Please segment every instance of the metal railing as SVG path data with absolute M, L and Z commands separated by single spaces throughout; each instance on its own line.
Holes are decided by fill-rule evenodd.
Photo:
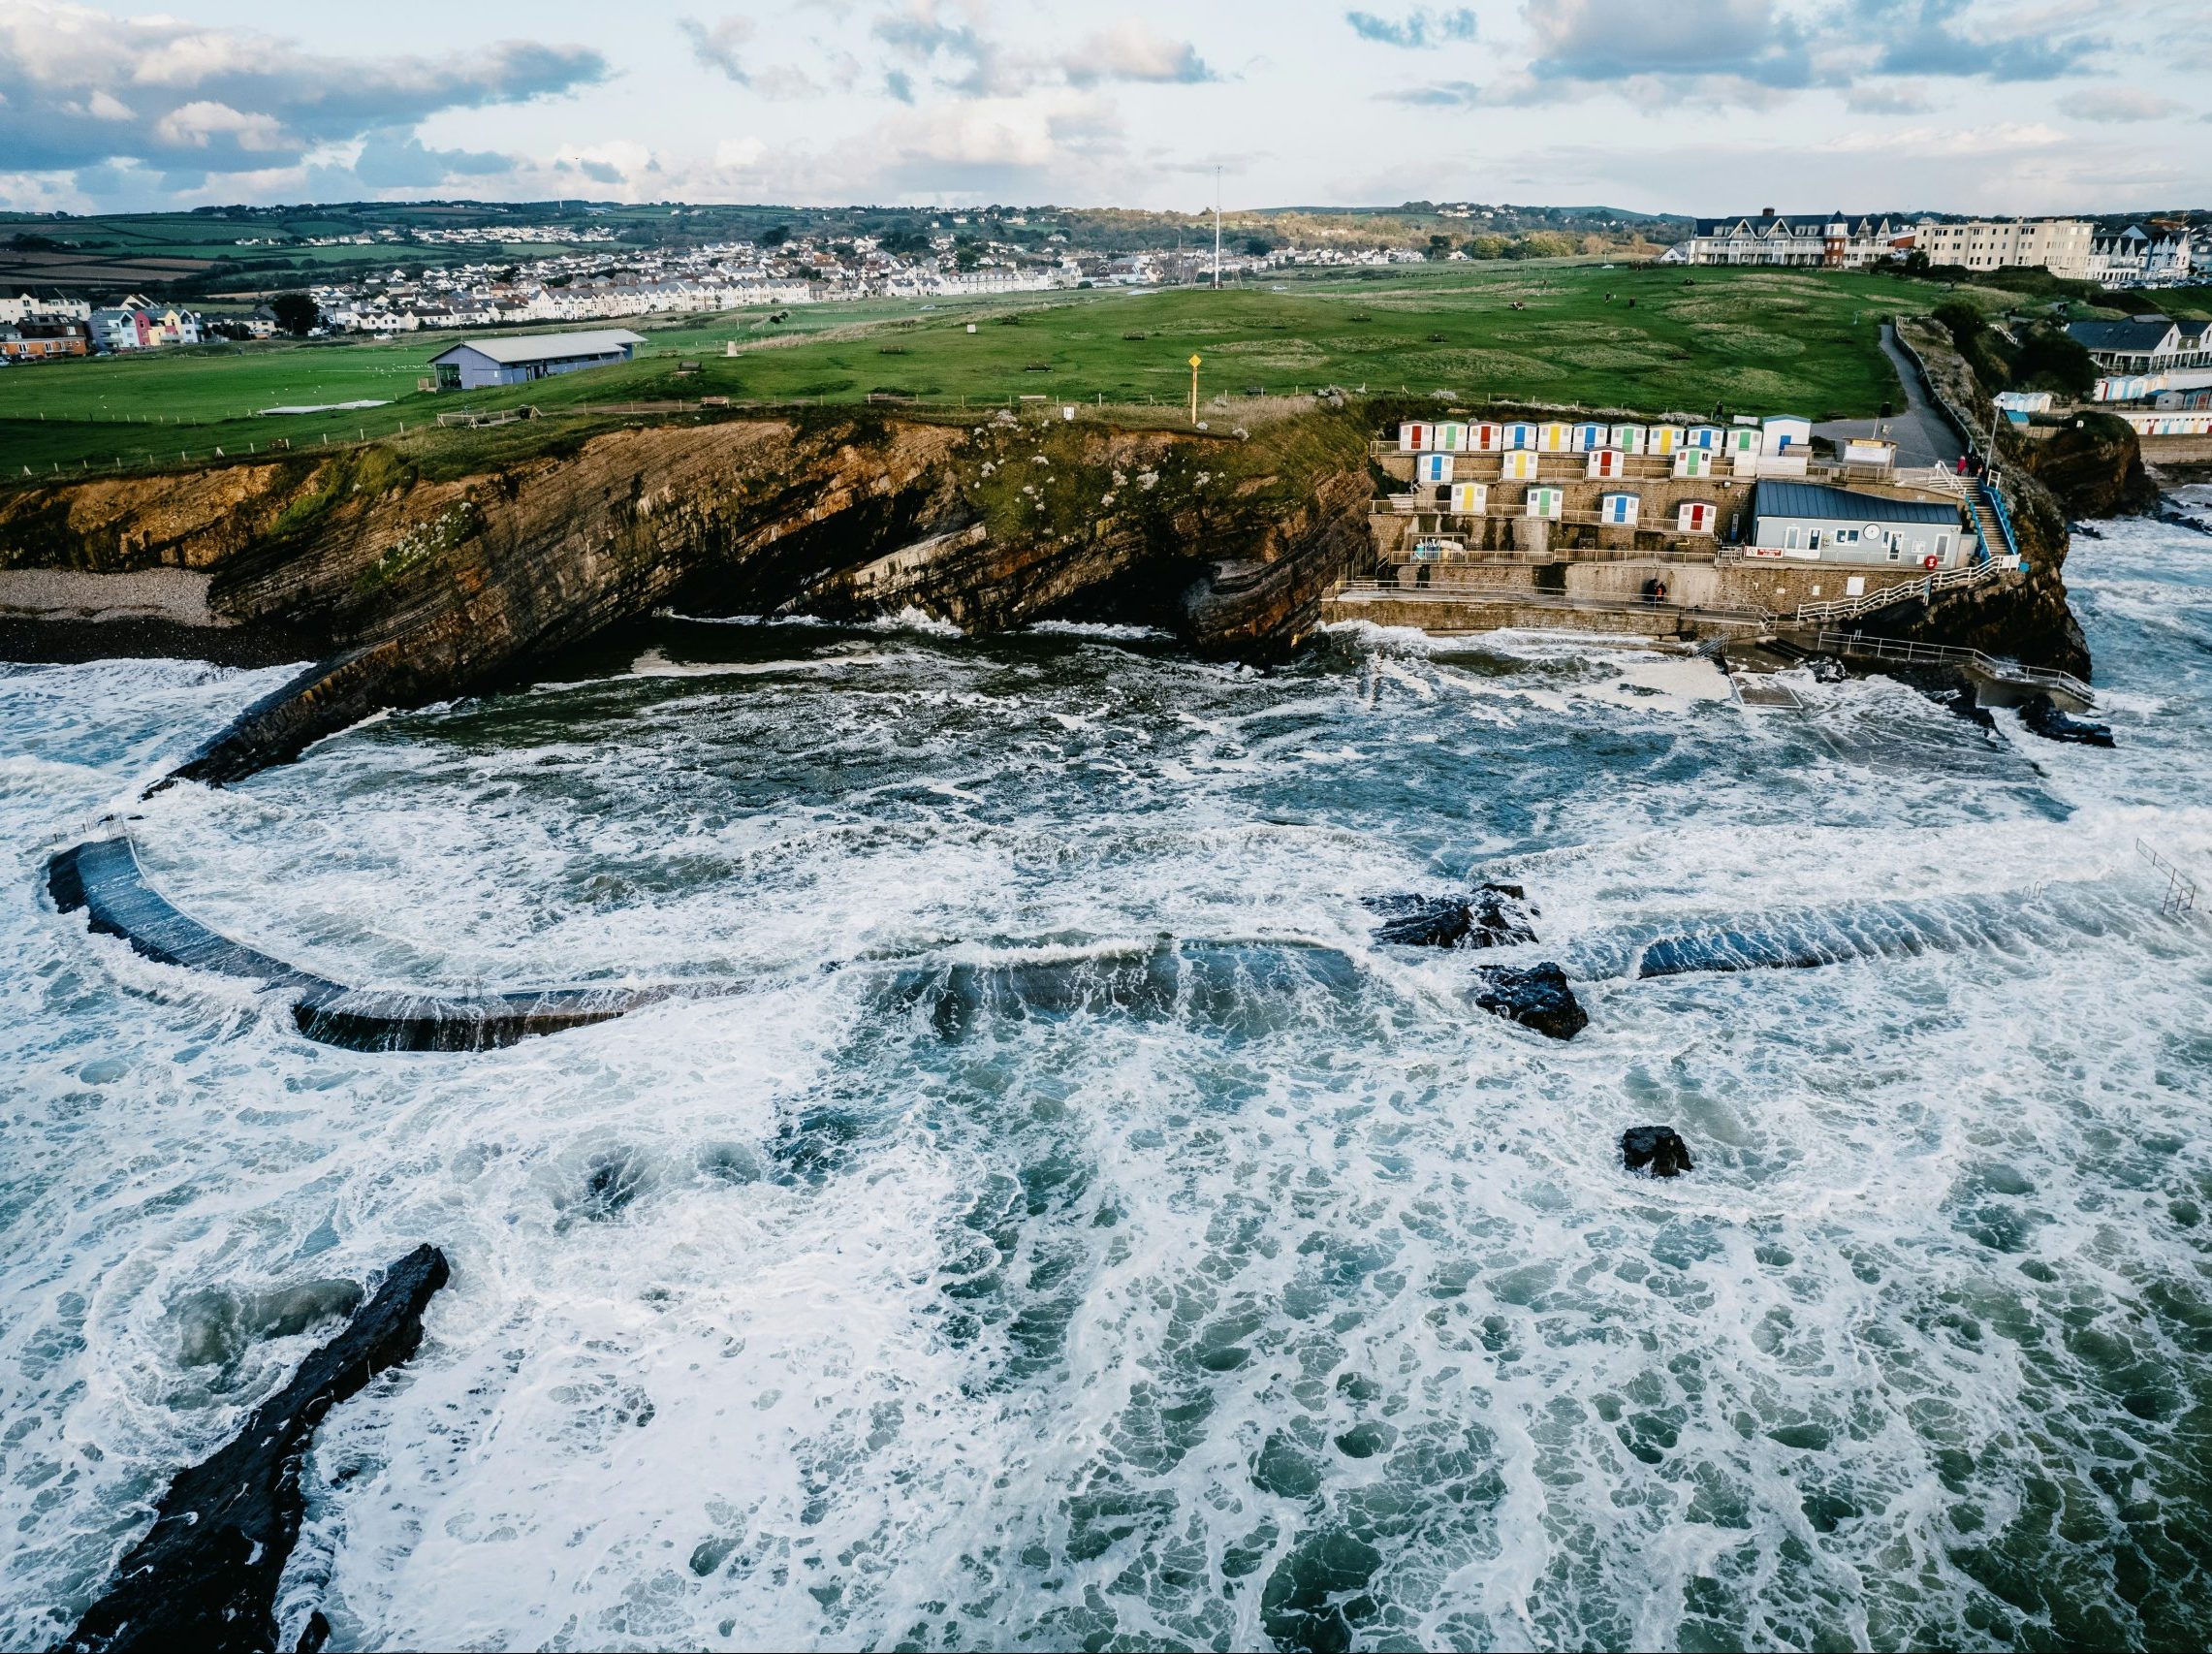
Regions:
M 1931 597 L 1937 592 L 1977 586 L 2008 570 L 2007 564 L 1993 559 L 1984 559 L 1960 567 L 1932 573 L 1917 579 L 1900 581 L 1854 597 L 1800 604 L 1793 615 L 1799 624 L 1815 624 L 1831 620 L 1854 619 L 1915 597 Z
M 2161 901 L 2162 910 L 2172 916 L 2178 917 L 2194 911 L 2199 891 L 2196 881 L 2167 860 L 2138 836 L 2134 841 L 2134 849 L 2168 880 Z
M 1991 677 L 2008 682 L 2032 684 L 2056 688 L 2093 706 L 2094 694 L 2088 685 L 2070 674 L 2053 669 L 2039 669 L 1998 659 L 1974 649 L 1823 630 L 1817 634 L 1817 646 L 1823 651 L 1907 664 L 1945 664 L 1976 666 Z
M 1723 625 L 1770 629 L 1778 617 L 1756 607 L 1701 607 L 1639 599 L 1571 595 L 1520 588 L 1480 588 L 1457 583 L 1424 586 L 1406 586 L 1375 581 L 1342 581 L 1331 590 L 1332 599 L 1395 599 L 1471 606 L 1504 605 L 1549 609 L 1566 612 L 1659 614 Z

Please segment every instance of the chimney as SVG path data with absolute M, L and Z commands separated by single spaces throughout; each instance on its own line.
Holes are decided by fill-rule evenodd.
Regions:
M 1762 217 L 1770 219 L 1776 217 L 1776 210 L 1773 207 L 1762 207 Z

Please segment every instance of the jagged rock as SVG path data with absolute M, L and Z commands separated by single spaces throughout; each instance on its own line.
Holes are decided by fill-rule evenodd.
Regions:
M 2106 413 L 2089 411 L 2076 416 L 2063 430 L 2028 448 L 2027 468 L 2057 499 L 2070 517 L 2102 519 L 2155 511 L 2159 490 L 2145 472 L 2137 434 L 2126 422 Z
M 1633 1126 L 1623 1132 L 1621 1149 L 1624 1164 L 1629 1171 L 1640 1171 L 1654 1177 L 1671 1177 L 1694 1168 L 1686 1143 L 1671 1127 Z
M 1376 940 L 1385 944 L 1448 948 L 1479 948 L 1535 941 L 1535 934 L 1528 919 L 1531 913 L 1522 886 L 1483 883 L 1470 896 L 1425 897 L 1410 895 L 1363 899 L 1369 908 L 1391 916 L 1375 932 Z
M 1513 1021 L 1555 1039 L 1567 1040 L 1587 1026 L 1589 1019 L 1558 964 L 1546 963 L 1523 970 L 1501 967 L 1483 967 L 1473 1002 L 1478 1007 Z
M 300 1468 L 315 1428 L 332 1408 L 360 1390 L 374 1374 L 409 1358 L 421 1343 L 424 1308 L 450 1277 L 446 1258 L 427 1243 L 391 1266 L 373 1298 L 337 1337 L 305 1358 L 291 1383 L 258 1409 L 234 1440 L 208 1459 L 177 1475 L 160 1503 L 151 1531 L 123 1558 L 108 1594 L 93 1605 L 59 1648 L 69 1654 L 135 1650 L 269 1651 L 277 1643 L 274 1596 L 305 1513 Z M 302 1648 L 321 1646 L 330 1630 L 318 1613 L 300 1641 Z
M 2033 733 L 2049 740 L 2106 747 L 2114 747 L 2115 743 L 2109 727 L 2103 724 L 2075 718 L 2059 709 L 2048 695 L 2038 694 L 2023 702 L 2019 709 L 2023 722 Z

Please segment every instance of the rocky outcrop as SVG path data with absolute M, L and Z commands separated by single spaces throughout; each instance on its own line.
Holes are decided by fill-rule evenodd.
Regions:
M 1549 962 L 1526 969 L 1485 967 L 1479 973 L 1472 999 L 1476 1006 L 1558 1040 L 1568 1040 L 1587 1027 L 1589 1019 L 1560 966 Z
M 1377 942 L 1392 945 L 1453 948 L 1481 948 L 1535 941 L 1536 936 L 1529 921 L 1531 912 L 1521 886 L 1484 883 L 1469 896 L 1422 897 L 1403 896 L 1365 899 L 1364 906 L 1390 916 L 1375 932 Z
M 2110 748 L 2116 744 L 2108 725 L 2073 717 L 2056 706 L 2048 694 L 2037 694 L 2022 702 L 2019 709 L 2023 723 L 2032 732 L 2047 740 Z
M 425 1244 L 391 1266 L 373 1297 L 337 1337 L 305 1358 L 291 1383 L 257 1410 L 231 1444 L 175 1478 L 157 1508 L 153 1528 L 121 1561 L 109 1592 L 91 1606 L 60 1648 L 74 1654 L 189 1649 L 263 1654 L 276 1646 L 275 1594 L 305 1514 L 300 1469 L 314 1431 L 331 1409 L 358 1392 L 374 1375 L 412 1357 L 422 1341 L 424 1310 L 449 1278 L 448 1262 L 438 1249 Z M 311 1624 L 308 1638 L 318 1646 L 329 1632 Z
M 1693 1163 L 1686 1143 L 1671 1128 L 1646 1125 L 1628 1128 L 1620 1139 L 1623 1163 L 1627 1170 L 1659 1178 L 1672 1177 L 1693 1169 Z
M 2144 514 L 2158 508 L 2159 488 L 2146 472 L 2137 434 L 2126 422 L 2101 412 L 2085 412 L 2074 417 L 2067 427 L 2045 440 L 2024 445 L 2029 473 L 2050 492 L 2068 517 L 2097 519 Z
M 838 619 L 916 608 L 980 632 L 1054 616 L 1124 619 L 1170 627 L 1199 649 L 1248 653 L 1285 648 L 1313 623 L 1321 594 L 1365 547 L 1365 425 L 1355 416 L 1321 405 L 1246 437 L 1000 421 L 966 427 L 842 412 L 617 429 L 537 446 L 494 467 L 450 475 L 424 457 L 378 445 L 165 478 L 34 487 L 0 495 L 0 565 L 115 572 L 169 567 L 208 570 L 205 603 L 217 621 L 296 641 L 319 665 L 247 713 L 180 772 L 202 781 L 231 781 L 387 707 L 421 704 L 497 684 L 540 656 L 666 602 L 706 613 L 803 611 Z

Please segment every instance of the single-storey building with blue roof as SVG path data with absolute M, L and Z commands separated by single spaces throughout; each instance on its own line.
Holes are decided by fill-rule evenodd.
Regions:
M 1973 558 L 1977 538 L 1961 505 L 1946 501 L 1904 499 L 1817 484 L 1768 479 L 1755 483 L 1744 550 L 1747 556 L 1886 566 L 1957 567 Z

